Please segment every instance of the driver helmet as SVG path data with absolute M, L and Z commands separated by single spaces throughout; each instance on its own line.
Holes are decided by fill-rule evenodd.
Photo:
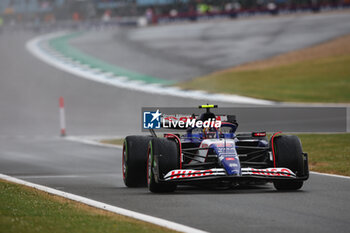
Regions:
M 207 127 L 203 129 L 203 134 L 205 139 L 211 139 L 216 138 L 217 134 L 217 130 L 213 127 Z

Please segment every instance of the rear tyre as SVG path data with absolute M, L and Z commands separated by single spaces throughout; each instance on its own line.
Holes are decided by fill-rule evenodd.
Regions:
M 147 173 L 148 187 L 151 192 L 156 193 L 160 193 L 171 192 L 175 191 L 177 185 L 173 183 L 170 183 L 163 181 L 164 177 L 169 171 L 174 170 L 179 168 L 179 161 L 180 157 L 177 145 L 174 141 L 162 138 L 154 138 L 149 142 L 148 153 L 148 164 Z
M 123 178 L 124 183 L 128 187 L 147 187 L 147 178 L 146 180 L 147 172 L 147 152 L 148 144 L 152 137 L 146 136 L 129 136 L 125 138 L 123 146 L 122 164 Z
M 281 135 L 275 137 L 271 143 L 274 148 L 276 163 L 276 167 L 283 167 L 288 168 L 295 173 L 298 178 L 305 175 L 304 161 L 302 148 L 301 143 L 298 137 L 293 135 Z M 303 181 L 297 180 L 281 180 L 273 182 L 274 186 L 277 190 L 296 190 L 300 189 L 303 185 Z

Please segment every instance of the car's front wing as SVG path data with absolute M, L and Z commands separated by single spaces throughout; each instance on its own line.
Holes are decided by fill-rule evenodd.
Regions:
M 266 168 L 262 169 L 250 168 L 241 168 L 241 174 L 234 175 L 228 176 L 224 168 L 215 168 L 203 170 L 181 169 L 169 171 L 164 177 L 163 181 L 176 182 L 180 182 L 201 181 L 217 179 L 217 180 L 224 179 L 222 180 L 233 179 L 250 179 L 248 178 L 257 179 L 273 180 L 286 179 L 299 179 L 306 180 L 308 177 L 297 177 L 296 174 L 287 168 L 277 167 L 279 168 Z

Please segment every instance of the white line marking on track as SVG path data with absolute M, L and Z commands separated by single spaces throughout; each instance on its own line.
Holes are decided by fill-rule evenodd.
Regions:
M 26 178 L 29 179 L 39 179 L 56 178 L 76 178 L 89 177 L 86 175 L 42 175 L 34 176 L 30 175 L 26 176 L 25 174 L 25 176 L 19 175 L 21 176 L 17 176 L 17 178 L 26 179 Z M 90 175 L 92 176 L 95 174 Z
M 83 65 L 78 65 L 76 62 L 69 58 L 59 56 L 55 53 L 49 52 L 52 50 L 46 46 L 40 46 L 45 44 L 48 40 L 67 34 L 67 32 L 60 32 L 39 36 L 27 42 L 26 46 L 29 52 L 44 62 L 57 68 L 82 78 L 114 86 L 152 94 L 163 95 L 186 98 L 201 100 L 218 101 L 222 102 L 264 105 L 274 105 L 275 103 L 271 101 L 252 98 L 238 95 L 220 94 L 213 94 L 205 92 L 197 91 L 183 90 L 177 87 L 165 86 L 159 86 L 152 84 L 140 84 L 140 82 L 135 82 L 135 80 L 121 80 L 122 77 L 116 77 L 115 79 L 111 79 L 108 75 L 106 77 L 105 73 L 96 73 L 93 68 Z
M 25 179 L 40 179 L 57 178 L 80 178 L 99 177 L 104 177 L 109 176 L 114 177 L 122 174 L 121 172 L 119 173 L 115 172 L 117 173 L 98 173 L 80 174 L 75 174 L 57 175 L 20 175 L 16 176 L 16 178 Z
M 55 189 L 41 185 L 29 182 L 13 177 L 2 174 L 0 174 L 0 179 L 6 180 L 12 182 L 30 187 L 52 194 L 59 196 L 88 205 L 94 207 L 129 217 L 160 226 L 170 229 L 182 232 L 195 233 L 206 233 L 204 231 L 173 222 L 163 219 L 132 211 L 100 202 L 80 196 Z
M 103 139 L 93 139 L 89 137 L 89 138 L 84 137 L 72 136 L 68 136 L 63 138 L 66 140 L 85 144 L 97 146 L 103 147 L 114 148 L 121 149 L 124 148 L 120 145 L 118 145 L 106 144 L 98 141 Z M 123 138 L 121 137 L 113 137 L 113 139 L 118 138 Z
M 339 175 L 326 173 L 322 173 L 318 172 L 310 171 L 311 174 L 313 174 L 325 176 L 335 177 L 337 178 L 350 179 L 350 177 L 348 176 Z

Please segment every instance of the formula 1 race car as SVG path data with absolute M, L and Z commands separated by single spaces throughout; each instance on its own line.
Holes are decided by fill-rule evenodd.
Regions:
M 138 187 L 147 186 L 151 192 L 173 192 L 178 185 L 210 185 L 220 187 L 229 187 L 258 182 L 273 182 L 274 187 L 278 190 L 298 190 L 303 186 L 303 182 L 309 178 L 308 155 L 302 151 L 301 143 L 298 137 L 293 135 L 283 135 L 276 133 L 268 140 L 265 132 L 257 132 L 236 134 L 238 123 L 233 115 L 228 115 L 226 121 L 221 123 L 221 127 L 189 127 L 183 135 L 167 133 L 162 137 L 157 137 L 154 131 L 150 129 L 152 136 L 129 136 L 125 138 L 123 146 L 122 164 L 123 178 L 126 187 Z M 196 121 L 206 121 L 217 117 L 209 110 L 217 105 L 203 105 L 199 108 L 206 108 L 206 112 L 201 115 Z

